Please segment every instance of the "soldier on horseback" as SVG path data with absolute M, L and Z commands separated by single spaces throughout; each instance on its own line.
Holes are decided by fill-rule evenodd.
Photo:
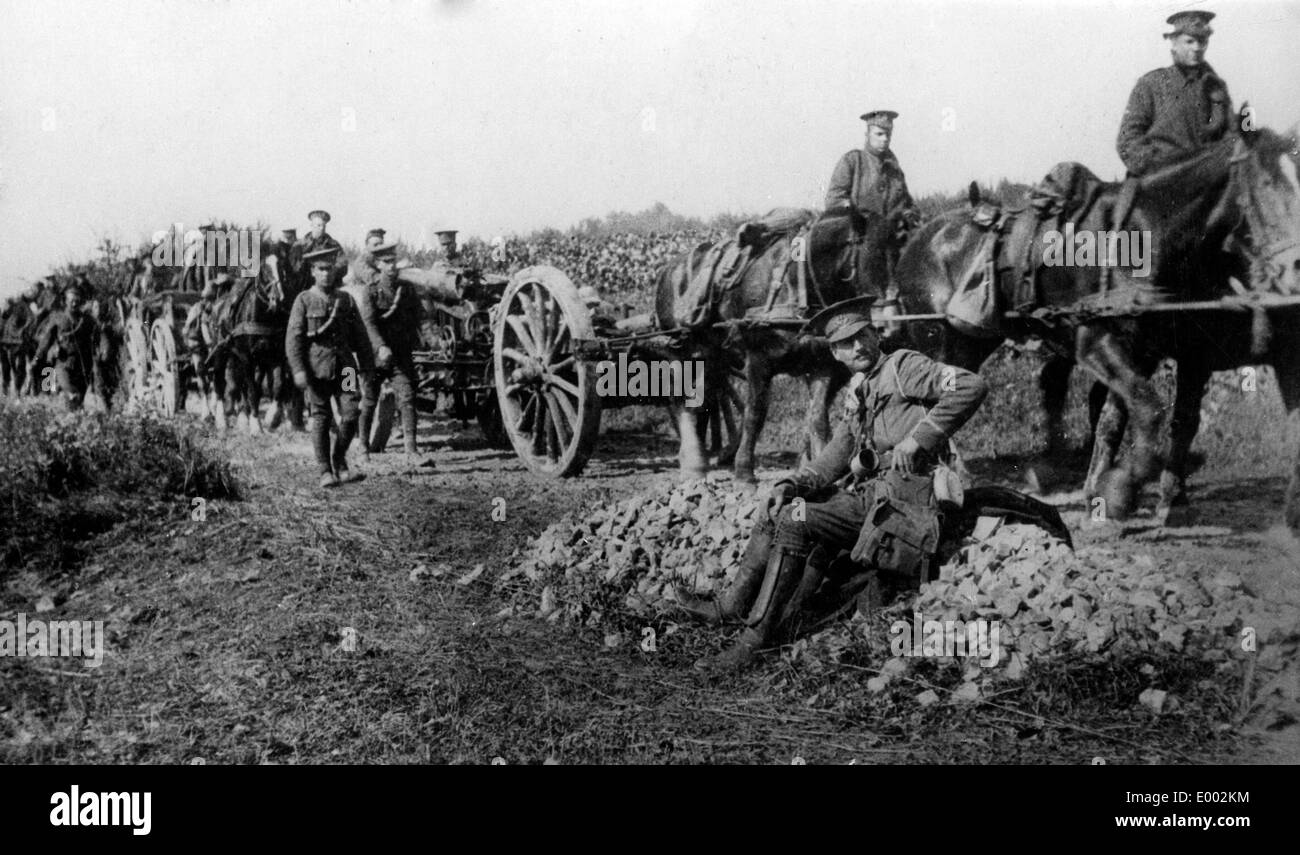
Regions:
M 847 152 L 839 159 L 832 175 L 826 196 L 825 205 L 827 211 L 849 209 L 864 217 L 884 218 L 889 224 L 890 241 L 886 250 L 890 272 L 894 268 L 899 251 L 913 228 L 920 223 L 920 213 L 908 191 L 904 174 L 891 147 L 893 121 L 899 114 L 891 110 L 874 110 L 859 117 L 867 123 L 865 147 Z
M 884 357 L 871 315 L 872 297 L 860 297 L 834 304 L 810 320 L 809 329 L 829 341 L 834 358 L 854 373 L 848 410 L 827 447 L 793 476 L 777 483 L 764 506 L 733 581 L 715 602 L 677 595 L 684 610 L 711 620 L 744 619 L 747 625 L 735 647 L 696 664 L 703 670 L 734 670 L 751 664 L 759 651 L 797 630 L 839 550 L 852 550 L 852 561 L 914 587 L 926 579 L 927 564 L 938 547 L 939 499 L 934 488 L 936 466 L 951 459 L 950 437 L 972 416 L 988 392 L 979 375 L 934 361 L 915 351 L 900 349 Z

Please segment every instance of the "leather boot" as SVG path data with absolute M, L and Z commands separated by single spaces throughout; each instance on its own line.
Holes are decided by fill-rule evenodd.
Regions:
M 370 445 L 373 424 L 374 410 L 363 407 L 360 409 L 358 427 L 358 435 L 360 438 L 360 445 L 363 455 L 368 456 L 371 450 Z
M 417 415 L 413 404 L 407 404 L 402 406 L 400 415 L 403 434 L 404 452 L 409 455 L 418 455 L 417 436 Z
M 743 621 L 749 612 L 763 579 L 764 571 L 768 566 L 773 534 L 772 528 L 764 526 L 754 530 L 742 556 L 737 573 L 724 589 L 715 596 L 700 596 L 676 591 L 678 608 L 697 619 L 714 624 Z
M 341 483 L 348 483 L 361 480 L 363 476 L 352 474 L 347 466 L 346 453 L 357 431 L 357 421 L 348 421 L 340 424 L 335 444 L 332 461 L 334 471 Z
M 779 546 L 772 551 L 759 593 L 747 620 L 748 625 L 734 645 L 722 653 L 699 660 L 694 667 L 707 672 L 719 673 L 739 671 L 749 666 L 757 659 L 759 651 L 771 645 L 778 637 L 778 631 L 786 614 L 798 604 L 790 602 L 799 586 L 808 554 L 806 550 L 797 550 L 787 546 Z

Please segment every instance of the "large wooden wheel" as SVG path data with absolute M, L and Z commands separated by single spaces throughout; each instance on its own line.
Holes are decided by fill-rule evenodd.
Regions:
M 183 405 L 183 394 L 177 362 L 177 348 L 169 312 L 168 317 L 160 318 L 154 321 L 150 329 L 150 337 L 152 357 L 149 368 L 149 385 L 158 409 L 166 416 L 174 416 L 179 407 Z
M 502 297 L 494 327 L 494 351 L 495 381 L 503 425 L 518 456 L 533 472 L 554 477 L 574 476 L 581 471 L 593 449 L 599 428 L 600 402 L 596 392 L 596 367 L 577 356 L 574 343 L 594 338 L 589 314 L 571 281 L 561 272 L 548 266 L 534 266 L 516 272 Z
M 124 378 L 129 401 L 137 407 L 144 405 L 148 397 L 149 356 L 150 348 L 144 324 L 138 314 L 132 313 L 126 320 L 124 325 L 126 342 L 127 360 L 127 372 Z

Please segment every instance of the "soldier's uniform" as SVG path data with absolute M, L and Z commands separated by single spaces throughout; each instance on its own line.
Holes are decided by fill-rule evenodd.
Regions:
M 1118 154 L 1132 177 L 1140 177 L 1167 165 L 1190 158 L 1207 146 L 1222 139 L 1232 129 L 1233 121 L 1231 100 L 1225 81 L 1217 75 L 1209 64 L 1203 62 L 1191 67 L 1176 64 L 1149 72 L 1140 78 L 1130 94 L 1117 139 Z M 1167 37 L 1185 34 L 1204 39 L 1213 33 L 1208 24 L 1215 14 L 1207 12 L 1186 12 L 1173 15 L 1167 21 L 1176 28 Z
M 97 328 L 93 318 L 79 306 L 75 310 L 68 308 L 56 311 L 45 329 L 36 351 L 54 367 L 59 388 L 70 410 L 79 410 L 83 404 L 93 369 L 94 347 Z
M 27 359 L 26 348 L 33 320 L 32 312 L 24 296 L 20 295 L 9 299 L 0 315 L 0 395 L 18 394 L 23 387 L 26 376 Z
M 829 443 L 816 458 L 776 486 L 805 501 L 801 514 L 787 504 L 773 521 L 762 515 L 751 535 L 738 574 L 720 600 L 731 604 L 720 611 L 747 616 L 748 627 L 735 648 L 703 666 L 733 667 L 747 663 L 754 653 L 798 622 L 801 610 L 822 580 L 830 562 L 842 550 L 853 550 L 863 534 L 868 514 L 879 495 L 903 496 L 921 504 L 933 503 L 931 484 L 935 465 L 950 458 L 949 438 L 975 413 L 988 391 L 979 375 L 932 360 L 916 351 L 899 350 L 878 359 L 870 371 L 854 376 L 847 411 Z M 809 323 L 832 342 L 849 340 L 871 326 L 870 298 L 857 298 L 827 308 Z M 912 474 L 891 470 L 893 449 L 910 437 L 918 445 Z M 877 463 L 863 467 L 854 463 L 872 457 Z M 685 607 L 700 614 L 700 607 L 686 600 Z
M 865 146 L 846 152 L 839 160 L 832 174 L 826 195 L 825 206 L 827 211 L 850 209 L 868 218 L 882 218 L 888 223 L 889 241 L 884 249 L 891 279 L 898 255 L 909 234 L 920 223 L 920 213 L 907 187 L 905 176 L 893 150 L 878 154 Z M 888 110 L 865 112 L 861 117 L 869 127 L 874 125 L 891 132 L 897 112 Z M 859 270 L 871 270 L 871 258 L 863 257 L 859 263 Z M 863 253 L 879 252 L 882 248 L 862 246 Z
M 373 371 L 373 358 L 370 344 L 355 303 L 347 293 L 334 288 L 332 281 L 326 289 L 317 284 L 299 294 L 293 305 L 286 334 L 286 355 L 295 378 L 305 375 L 306 383 L 305 394 L 309 408 L 313 445 L 322 477 L 321 486 L 330 486 L 351 479 L 346 460 L 346 452 L 356 432 L 360 398 L 361 373 Z M 330 450 L 331 398 L 338 401 L 340 422 L 334 448 Z M 318 261 L 334 264 L 337 252 L 326 248 L 306 256 L 308 265 Z
M 359 429 L 366 448 L 382 382 L 388 379 L 396 396 L 396 402 L 401 418 L 405 453 L 415 454 L 417 422 L 414 399 L 417 382 L 413 353 L 420 348 L 421 302 L 414 286 L 397 280 L 395 273 L 386 275 L 373 265 L 373 260 L 395 257 L 396 244 L 387 243 L 371 246 L 353 272 L 356 281 L 353 287 L 361 289 L 360 314 L 376 358 L 376 371 L 364 377 Z M 379 359 L 381 348 L 388 348 L 387 361 Z

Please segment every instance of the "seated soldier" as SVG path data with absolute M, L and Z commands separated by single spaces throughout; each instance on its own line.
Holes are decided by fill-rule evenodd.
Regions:
M 936 548 L 939 514 L 933 488 L 934 467 L 952 458 L 948 439 L 972 416 L 988 392 L 979 375 L 934 361 L 920 353 L 903 349 L 882 357 L 878 332 L 872 325 L 870 297 L 860 297 L 829 306 L 808 323 L 812 333 L 826 336 L 835 359 L 854 372 L 847 415 L 822 453 L 793 476 L 776 483 L 761 512 L 734 579 L 715 601 L 677 595 L 682 609 L 709 619 L 745 618 L 746 628 L 733 648 L 697 663 L 702 670 L 735 670 L 753 663 L 759 651 L 781 641 L 800 621 L 802 611 L 821 584 L 830 562 L 841 550 L 853 550 L 853 561 L 905 576 L 923 571 L 928 556 L 895 550 L 885 567 L 881 520 L 895 512 L 935 532 Z M 891 504 L 887 514 L 876 514 L 884 500 Z M 851 475 L 851 482 L 839 485 L 840 479 Z

